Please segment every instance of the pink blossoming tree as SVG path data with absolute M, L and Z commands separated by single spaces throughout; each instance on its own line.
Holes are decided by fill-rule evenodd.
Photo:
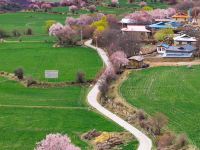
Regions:
M 54 36 L 58 38 L 59 42 L 59 44 L 63 45 L 65 44 L 69 44 L 74 45 L 77 41 L 76 36 L 77 38 L 77 32 L 68 25 L 63 26 L 62 24 L 58 23 L 57 23 L 53 25 L 49 28 L 49 34 L 50 36 Z
M 122 51 L 117 51 L 113 53 L 110 57 L 111 63 L 112 61 L 113 66 L 115 69 L 116 73 L 120 73 L 124 67 L 128 65 L 129 61 L 127 58 L 127 55 Z
M 70 138 L 66 135 L 62 135 L 58 133 L 56 134 L 51 134 L 47 135 L 45 139 L 38 143 L 37 144 L 36 148 L 34 149 L 37 150 L 79 150 L 81 149 L 72 144 Z
M 147 25 L 152 23 L 153 21 L 153 17 L 148 13 L 144 11 L 137 11 L 139 12 L 135 12 L 131 14 L 130 14 L 127 16 L 125 17 L 128 18 L 133 24 L 142 25 Z
M 41 9 L 42 9 L 46 12 L 52 9 L 52 8 L 51 4 L 47 3 L 43 3 L 42 5 L 41 3 Z
M 79 9 L 76 5 L 73 5 L 69 7 L 69 12 L 70 10 L 73 14 L 77 12 L 76 11 L 80 10 Z

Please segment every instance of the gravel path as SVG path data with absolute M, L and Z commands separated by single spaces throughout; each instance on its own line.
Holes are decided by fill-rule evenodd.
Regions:
M 92 89 L 89 93 L 87 97 L 88 103 L 93 107 L 99 111 L 100 113 L 109 118 L 115 122 L 126 130 L 130 132 L 130 133 L 134 135 L 139 142 L 139 145 L 138 150 L 151 150 L 152 148 L 152 143 L 151 139 L 149 139 L 146 135 L 130 124 L 108 110 L 99 104 L 97 100 L 98 98 L 98 94 L 100 93 L 99 88 L 99 80 L 100 82 L 102 77 L 101 76 L 95 85 L 94 85 Z M 89 40 L 85 42 L 85 44 L 86 46 L 92 48 L 96 50 L 102 59 L 107 68 L 108 67 L 111 65 L 111 64 L 108 57 L 107 58 L 107 54 L 100 48 L 94 47 L 96 46 L 91 45 L 92 41 L 93 40 Z

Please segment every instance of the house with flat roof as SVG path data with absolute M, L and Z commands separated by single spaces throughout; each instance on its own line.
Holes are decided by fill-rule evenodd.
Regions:
M 188 58 L 192 57 L 195 51 L 196 51 L 196 47 L 193 46 L 189 44 L 178 46 L 170 46 L 164 43 L 163 43 L 159 45 L 158 44 L 158 48 L 157 51 L 162 45 L 162 51 L 158 51 L 159 54 L 161 54 L 161 57 L 166 58 Z
M 180 35 L 179 35 L 173 38 L 175 44 L 177 45 L 188 44 L 192 45 L 196 44 L 197 40 L 195 37 L 192 37 L 188 35 L 184 34 Z

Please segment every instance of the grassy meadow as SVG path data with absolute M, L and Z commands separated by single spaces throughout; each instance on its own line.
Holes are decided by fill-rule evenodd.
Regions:
M 112 123 L 112 122 L 105 119 L 100 115 L 90 110 L 85 102 L 85 98 L 87 91 L 86 87 L 79 87 L 75 86 L 62 88 L 36 89 L 25 88 L 13 81 L 7 81 L 6 79 L 0 78 L 0 129 L 1 133 L 0 140 L 0 148 L 4 150 L 30 150 L 34 148 L 36 142 L 40 141 L 44 138 L 46 134 L 60 132 L 58 133 L 68 134 L 74 143 L 79 146 L 84 150 L 87 149 L 88 145 L 80 139 L 80 135 L 87 131 L 92 129 L 96 129 L 102 131 L 121 131 L 122 129 Z
M 13 72 L 15 69 L 20 67 L 24 69 L 25 73 L 25 76 L 30 76 L 37 80 L 58 82 L 63 81 L 75 81 L 77 72 L 82 71 L 86 73 L 86 79 L 94 79 L 97 73 L 101 69 L 103 64 L 97 53 L 93 50 L 89 48 L 82 47 L 78 47 L 52 48 L 52 44 L 44 43 L 22 43 L 16 42 L 18 43 L 4 43 L 0 44 L 0 70 L 2 71 Z M 55 80 L 46 80 L 44 77 L 44 70 L 59 70 L 59 78 Z
M 58 133 L 68 134 L 74 144 L 80 147 L 84 150 L 88 149 L 89 145 L 81 140 L 80 135 L 90 130 L 95 129 L 102 131 L 122 131 L 122 129 L 110 121 L 106 119 L 99 114 L 91 110 L 86 102 L 86 96 L 88 91 L 88 87 L 82 86 L 71 86 L 59 88 L 49 88 L 45 89 L 37 88 L 26 88 L 13 81 L 9 81 L 3 78 L 0 78 L 0 130 L 1 134 L 0 141 L 0 149 L 7 150 L 30 150 L 34 148 L 36 143 L 43 139 L 49 133 Z M 33 29 L 33 36 L 20 36 L 21 42 L 17 42 L 19 38 L 11 38 L 5 39 L 9 42 L 0 43 L 0 71 L 13 72 L 16 68 L 21 67 L 25 70 L 25 76 L 31 76 L 35 79 L 43 81 L 61 82 L 62 81 L 75 81 L 77 71 L 84 71 L 86 75 L 86 79 L 94 79 L 96 75 L 102 67 L 102 62 L 97 53 L 93 49 L 78 46 L 62 48 L 53 48 L 53 45 L 56 39 L 52 37 L 49 37 L 44 27 L 47 20 L 55 20 L 64 23 L 66 15 L 58 15 L 43 13 L 19 12 L 17 13 L 12 13 L 0 14 L 0 27 L 10 33 L 15 29 L 19 30 L 22 32 L 28 28 Z M 59 79 L 55 80 L 44 80 L 44 70 L 59 70 Z
M 191 143 L 197 145 L 195 146 L 200 147 L 200 134 L 199 130 L 200 126 L 200 114 L 199 110 L 200 106 L 200 91 L 199 93 L 200 85 L 199 75 L 200 73 L 200 66 L 194 66 L 192 70 L 186 67 L 161 67 L 148 69 L 140 71 L 133 71 L 130 75 L 128 79 L 124 82 L 120 88 L 121 95 L 131 104 L 138 108 L 143 109 L 149 114 L 153 114 L 157 112 L 161 112 L 165 114 L 169 119 L 169 128 L 173 130 L 178 133 L 186 133 L 191 141 Z

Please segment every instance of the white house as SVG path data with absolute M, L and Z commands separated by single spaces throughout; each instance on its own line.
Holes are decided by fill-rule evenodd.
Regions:
M 173 38 L 175 45 L 190 44 L 191 45 L 196 43 L 197 41 L 195 37 L 192 37 L 185 34 L 183 34 L 178 36 L 177 36 Z
M 169 48 L 169 45 L 164 43 L 160 43 L 162 44 L 157 45 L 157 50 L 158 54 L 164 54 L 167 48 Z
M 157 46 L 157 51 L 160 55 L 161 57 L 166 58 L 188 58 L 192 57 L 194 52 L 196 51 L 196 47 L 193 46 L 188 44 L 179 46 L 170 46 L 164 43 L 161 44 Z
M 147 32 L 145 33 L 151 32 L 149 29 L 148 31 L 144 25 L 127 25 L 127 27 L 121 29 L 121 31 L 126 32 Z
M 132 33 L 137 32 L 138 34 L 139 32 L 140 38 L 144 39 L 148 39 L 149 35 L 148 37 L 148 33 L 152 32 L 151 31 L 146 29 L 147 28 L 143 25 L 127 25 L 127 27 L 122 28 L 121 31 L 123 32 Z

